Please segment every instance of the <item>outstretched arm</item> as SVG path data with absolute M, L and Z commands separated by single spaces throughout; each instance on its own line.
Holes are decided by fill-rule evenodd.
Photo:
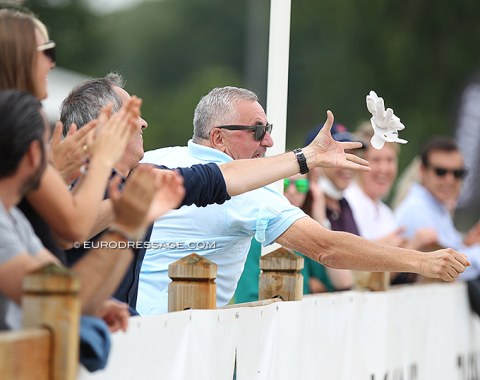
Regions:
M 451 249 L 444 249 L 426 253 L 413 250 L 381 245 L 349 233 L 326 230 L 311 218 L 305 216 L 294 223 L 275 241 L 287 247 L 296 250 L 329 267 L 341 269 L 348 269 L 378 272 L 390 271 L 395 272 L 407 272 L 418 273 L 430 278 L 439 278 L 445 281 L 452 281 L 470 265 L 465 255 L 459 253 Z

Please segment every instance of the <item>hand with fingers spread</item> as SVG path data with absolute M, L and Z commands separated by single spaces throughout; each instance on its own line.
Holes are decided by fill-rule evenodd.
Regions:
M 136 130 L 136 121 L 140 114 L 141 100 L 133 95 L 132 98 L 125 102 L 119 111 L 112 115 L 112 105 L 111 103 L 102 109 L 98 118 L 98 123 L 97 132 L 93 141 L 88 142 L 89 149 L 92 159 L 99 159 L 107 165 L 113 167 L 122 157 L 125 152 L 125 149 L 129 141 Z
M 323 167 L 333 167 L 342 168 L 360 171 L 366 171 L 370 170 L 368 162 L 352 153 L 348 153 L 345 151 L 361 148 L 362 142 L 338 142 L 334 140 L 331 134 L 331 130 L 334 120 L 333 115 L 331 111 L 327 111 L 327 120 L 314 140 L 304 150 L 307 161 L 308 167 L 320 166 Z
M 443 249 L 425 253 L 421 255 L 421 261 L 419 273 L 427 277 L 434 278 L 439 278 L 445 281 L 454 281 L 459 275 L 465 271 L 466 267 L 470 266 L 470 263 L 466 257 L 466 256 L 450 248 Z
M 62 139 L 63 124 L 59 121 L 56 124 L 49 146 L 49 159 L 52 164 L 59 172 L 66 183 L 70 184 L 81 174 L 81 168 L 85 163 L 89 155 L 87 142 L 89 137 L 98 123 L 95 119 L 84 126 L 79 131 L 75 124 L 71 125 L 66 136 Z

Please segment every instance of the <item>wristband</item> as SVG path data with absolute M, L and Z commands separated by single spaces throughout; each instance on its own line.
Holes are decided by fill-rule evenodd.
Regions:
M 309 169 L 307 165 L 307 161 L 305 156 L 301 148 L 296 148 L 298 149 L 294 149 L 293 152 L 295 154 L 299 165 L 300 171 L 301 174 L 305 174 L 309 172 Z

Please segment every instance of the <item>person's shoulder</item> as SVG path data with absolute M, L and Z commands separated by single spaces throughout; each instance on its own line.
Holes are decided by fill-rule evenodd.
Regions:
M 187 146 L 176 146 L 174 147 L 168 147 L 152 150 L 145 152 L 143 159 L 139 162 L 144 163 L 150 163 L 157 164 L 161 162 L 170 157 L 180 155 L 187 154 Z

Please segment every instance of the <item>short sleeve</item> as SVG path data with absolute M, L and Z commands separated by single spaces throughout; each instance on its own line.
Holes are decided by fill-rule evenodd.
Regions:
M 2 205 L 0 208 L 0 240 L 2 243 L 0 246 L 0 265 L 5 262 L 22 253 L 28 253 L 32 255 L 35 255 L 44 248 L 42 245 L 25 216 L 17 209 L 13 208 L 10 213 L 7 213 Z

